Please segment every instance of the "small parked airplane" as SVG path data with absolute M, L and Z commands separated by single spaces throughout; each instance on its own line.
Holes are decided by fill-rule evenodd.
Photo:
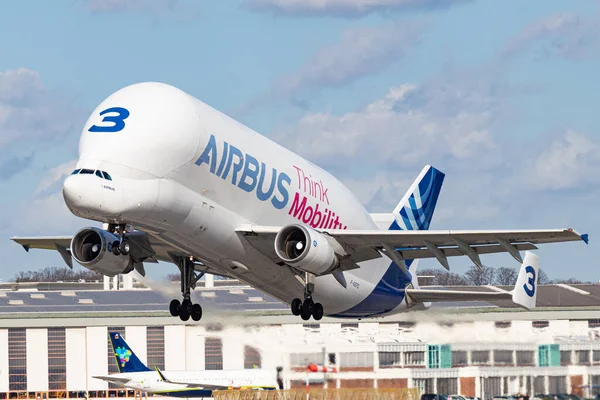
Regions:
M 249 389 L 272 390 L 277 388 L 276 375 L 261 369 L 229 370 L 185 371 L 161 371 L 157 368 L 152 370 L 142 363 L 118 332 L 109 332 L 111 341 L 119 371 L 119 373 L 105 376 L 94 376 L 94 378 L 103 380 L 127 388 L 164 396 L 179 397 L 212 397 L 212 390 L 243 389 Z
M 425 167 L 391 214 L 369 214 L 353 192 L 328 172 L 180 90 L 162 83 L 139 83 L 113 93 L 94 110 L 82 130 L 77 167 L 63 183 L 63 197 L 69 209 L 77 216 L 105 223 L 105 228 L 85 227 L 72 236 L 12 237 L 25 248 L 56 249 L 70 267 L 74 258 L 80 265 L 111 277 L 136 270 L 144 275 L 144 262 L 174 262 L 180 271 L 183 302 L 175 298 L 170 305 L 171 315 L 198 321 L 202 316 L 202 307 L 190 301 L 190 292 L 204 273 L 234 277 L 291 305 L 291 313 L 319 321 L 324 315 L 343 318 L 377 317 L 430 306 L 430 302 L 510 299 L 526 308 L 534 307 L 537 282 L 537 257 L 530 253 L 523 259 L 519 252 L 537 249 L 536 244 L 589 240 L 572 229 L 531 230 L 429 230 L 445 174 L 430 166 Z M 477 267 L 483 267 L 479 255 L 506 252 L 523 264 L 516 287 L 512 292 L 479 292 L 419 289 L 416 276 L 417 262 L 423 258 L 436 258 L 444 268 L 449 269 L 448 257 L 467 256 Z

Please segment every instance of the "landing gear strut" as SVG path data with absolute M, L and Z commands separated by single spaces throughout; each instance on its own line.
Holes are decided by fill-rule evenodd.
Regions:
M 202 316 L 202 307 L 198 304 L 192 304 L 190 297 L 190 292 L 195 286 L 197 282 L 204 274 L 204 272 L 196 273 L 194 267 L 193 260 L 187 257 L 185 257 L 180 260 L 178 267 L 180 269 L 181 279 L 181 290 L 183 297 L 183 301 L 181 302 L 177 299 L 173 299 L 170 304 L 169 309 L 172 316 L 179 316 L 182 321 L 187 321 L 190 317 L 195 321 L 199 321 Z
M 323 316 L 323 306 L 319 303 L 314 303 L 312 296 L 314 289 L 314 275 L 309 273 L 305 273 L 305 279 L 304 300 L 297 298 L 293 299 L 291 306 L 291 310 L 294 315 L 300 315 L 303 320 L 308 320 L 312 315 L 315 320 L 320 320 Z
M 123 224 L 110 224 L 108 230 L 108 231 L 113 233 L 119 237 L 119 241 L 115 240 L 112 244 L 112 248 L 111 250 L 113 254 L 117 256 L 120 255 L 129 255 L 130 251 L 130 244 L 127 239 L 125 235 L 127 229 L 127 225 Z

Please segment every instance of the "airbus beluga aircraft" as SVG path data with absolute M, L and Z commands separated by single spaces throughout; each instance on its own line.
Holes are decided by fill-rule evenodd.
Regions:
M 124 88 L 107 97 L 92 113 L 82 131 L 76 170 L 63 182 L 63 200 L 74 215 L 104 223 L 103 229 L 87 226 L 70 237 L 21 237 L 12 239 L 26 248 L 56 249 L 70 267 L 73 259 L 83 266 L 108 276 L 130 273 L 134 269 L 144 275 L 143 262 L 173 262 L 180 270 L 182 299 L 170 302 L 170 313 L 183 319 L 201 320 L 202 306 L 191 303 L 190 292 L 204 273 L 234 277 L 291 305 L 291 312 L 305 320 L 327 316 L 358 318 L 374 317 L 429 307 L 431 302 L 509 299 L 526 308 L 535 307 L 538 259 L 530 250 L 536 250 L 536 244 L 584 240 L 588 238 L 570 229 L 496 231 L 435 231 L 429 229 L 445 174 L 430 166 L 425 167 L 391 214 L 369 214 L 354 194 L 331 174 L 175 87 L 160 83 L 139 83 Z M 417 261 L 423 258 L 435 258 L 448 270 L 448 257 L 465 256 L 481 268 L 480 255 L 506 251 L 522 264 L 516 286 L 511 292 L 479 292 L 420 289 L 416 277 Z M 520 251 L 528 251 L 523 260 Z

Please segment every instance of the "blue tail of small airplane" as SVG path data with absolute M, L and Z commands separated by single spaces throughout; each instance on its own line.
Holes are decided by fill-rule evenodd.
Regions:
M 137 372 L 151 371 L 145 364 L 141 362 L 122 337 L 118 332 L 109 332 L 110 337 L 115 357 L 118 367 L 120 373 Z

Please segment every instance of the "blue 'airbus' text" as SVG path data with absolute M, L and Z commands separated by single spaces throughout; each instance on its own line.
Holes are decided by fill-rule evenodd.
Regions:
M 249 193 L 254 191 L 258 199 L 262 201 L 270 200 L 273 206 L 278 209 L 284 208 L 290 199 L 287 187 L 291 184 L 291 179 L 288 175 L 272 167 L 269 180 L 267 179 L 268 169 L 264 162 L 260 162 L 250 154 L 244 153 L 236 147 L 227 142 L 223 142 L 220 159 L 215 136 L 211 135 L 206 147 L 195 164 L 199 166 L 205 163 L 209 166 L 211 173 L 231 182 L 239 188 Z M 274 192 L 277 187 L 277 193 Z

